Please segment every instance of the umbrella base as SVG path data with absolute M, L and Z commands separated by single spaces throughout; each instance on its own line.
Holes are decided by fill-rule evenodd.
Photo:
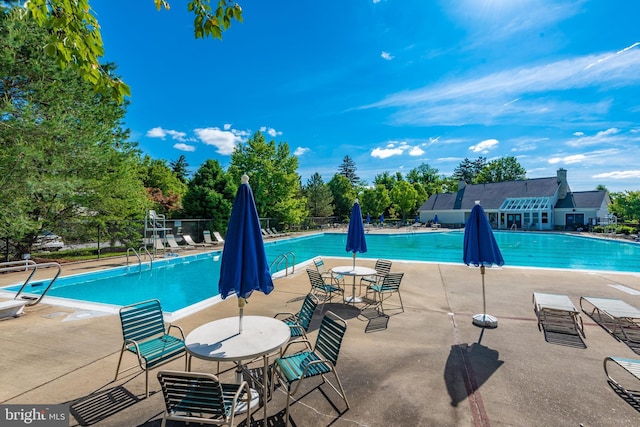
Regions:
M 497 318 L 488 314 L 477 314 L 473 316 L 473 324 L 477 326 L 488 328 L 495 328 L 498 326 L 498 322 Z
M 250 406 L 252 410 L 259 407 L 259 403 L 260 397 L 258 391 L 254 390 L 255 389 L 250 389 L 251 393 L 251 397 Z M 235 414 L 242 414 L 247 412 L 247 405 L 245 401 L 238 403 L 236 407 Z

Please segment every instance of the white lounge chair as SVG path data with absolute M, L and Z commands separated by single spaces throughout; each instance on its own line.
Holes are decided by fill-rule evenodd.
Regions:
M 621 391 L 637 405 L 640 405 L 640 397 L 638 393 L 638 380 L 640 380 L 640 360 L 627 358 L 608 356 L 603 360 L 603 366 L 605 374 L 610 385 Z M 615 378 L 612 371 L 616 371 Z M 629 386 L 624 385 L 629 384 Z
M 179 245 L 173 234 L 168 234 L 164 237 L 166 238 L 167 244 L 171 250 L 179 250 L 188 249 L 188 247 Z
M 224 240 L 217 231 L 213 233 L 214 238 L 216 239 L 215 241 L 212 239 L 211 232 L 207 230 L 206 230 L 204 231 L 203 232 L 203 236 L 205 243 L 212 245 L 217 245 L 225 242 L 224 241 Z
M 579 312 L 567 295 L 536 292 L 533 292 L 533 298 L 534 310 L 538 320 L 538 328 L 540 331 L 545 330 L 568 333 L 580 334 L 585 337 L 583 322 Z
M 204 242 L 200 243 L 196 243 L 192 238 L 190 235 L 182 235 L 183 240 L 185 241 L 187 245 L 195 247 L 200 247 L 213 246 Z
M 619 299 L 613 298 L 591 297 L 582 296 L 580 299 L 580 308 L 601 326 L 618 339 L 622 341 L 640 342 L 640 310 Z M 591 306 L 590 310 L 586 309 Z

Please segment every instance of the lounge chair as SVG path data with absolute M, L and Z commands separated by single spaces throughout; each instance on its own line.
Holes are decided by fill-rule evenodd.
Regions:
M 192 238 L 190 235 L 182 235 L 183 240 L 187 243 L 187 245 L 195 247 L 202 247 L 213 246 L 210 244 L 208 244 L 204 242 L 200 243 L 196 243 Z
M 283 351 L 284 356 L 276 359 L 274 363 L 274 371 L 287 393 L 287 397 L 285 421 L 285 426 L 289 425 L 289 413 L 290 399 L 298 390 L 305 379 L 320 376 L 324 380 L 315 386 L 316 388 L 325 383 L 332 387 L 344 401 L 348 410 L 349 404 L 335 367 L 337 362 L 341 346 L 347 327 L 346 321 L 329 310 L 323 317 L 314 347 L 312 347 L 309 340 L 303 340 L 290 342 Z M 305 349 L 291 354 L 287 354 L 289 349 L 293 345 L 304 345 Z M 336 384 L 331 383 L 326 376 L 329 372 L 333 374 Z
M 640 405 L 640 395 L 638 392 L 638 382 L 640 379 L 640 360 L 636 359 L 623 358 L 619 357 L 607 356 L 603 362 L 603 366 L 605 374 L 610 385 L 624 393 L 628 397 L 635 402 L 636 405 Z M 614 369 L 620 372 L 624 372 L 624 381 L 616 373 L 616 380 L 612 374 Z M 628 379 L 630 379 L 633 378 L 633 386 L 627 387 L 622 383 L 628 384 Z
M 270 238 L 274 237 L 273 235 L 268 232 L 263 228 L 261 228 L 261 232 L 263 236 L 263 237 L 267 237 Z
M 632 338 L 629 334 L 633 332 L 637 335 L 640 330 L 640 310 L 619 299 L 612 298 L 592 297 L 581 296 L 580 301 L 580 306 L 582 310 L 616 338 L 622 341 L 640 342 L 640 336 Z
M 180 327 L 175 325 L 165 326 L 162 309 L 159 300 L 154 299 L 122 307 L 119 312 L 124 341 L 121 350 L 114 381 L 118 379 L 119 374 L 138 367 L 145 371 L 145 397 L 149 395 L 148 373 L 149 369 L 184 355 L 185 359 L 185 369 L 187 369 L 187 354 L 185 350 L 184 333 Z M 120 371 L 121 362 L 126 351 L 136 356 L 137 364 Z M 179 336 L 169 334 L 175 328 Z
M 172 234 L 167 234 L 165 237 L 169 248 L 172 250 L 179 250 L 188 249 L 188 247 L 186 246 L 180 246 L 175 238 L 176 237 Z
M 393 295 L 391 294 L 397 293 L 399 298 L 401 311 L 404 312 L 403 304 L 400 292 L 400 287 L 404 274 L 405 273 L 389 273 L 385 276 L 380 284 L 373 284 L 367 287 L 367 293 L 373 292 L 375 301 L 379 300 L 380 306 L 380 312 L 384 315 L 383 301 Z
M 267 229 L 276 237 L 281 237 L 286 235 L 285 233 L 279 232 L 272 227 L 273 228 Z
M 323 308 L 326 301 L 332 299 L 334 294 L 344 295 L 344 291 L 342 288 L 331 283 L 327 283 L 320 273 L 316 270 L 311 269 L 307 268 L 306 270 L 310 281 L 311 287 L 310 292 L 320 299 L 321 296 Z
M 222 244 L 226 241 L 222 237 L 218 231 L 214 231 L 213 234 L 214 237 L 216 242 L 220 244 Z
M 214 374 L 176 371 L 160 371 L 157 376 L 161 386 L 166 408 L 161 427 L 166 425 L 167 420 L 178 421 L 186 423 L 222 425 L 233 426 L 238 405 L 246 403 L 246 424 L 249 425 L 251 410 L 251 403 L 247 396 L 252 396 L 249 386 L 245 380 L 239 384 L 231 384 L 221 383 Z
M 585 337 L 583 322 L 579 312 L 567 295 L 536 292 L 533 292 L 533 298 L 534 311 L 537 317 L 539 331 L 546 330 L 565 333 L 571 333 Z
M 217 238 L 216 236 L 216 241 L 213 240 L 211 236 L 211 232 L 207 230 L 203 231 L 203 237 L 206 244 L 213 245 L 217 245 L 224 242 L 223 238 L 221 243 Z M 219 232 L 214 232 L 217 233 Z

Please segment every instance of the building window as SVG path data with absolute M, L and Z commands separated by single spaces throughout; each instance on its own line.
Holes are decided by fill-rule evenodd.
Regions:
M 548 213 L 546 212 L 542 212 L 542 221 L 540 221 L 544 224 L 548 224 Z

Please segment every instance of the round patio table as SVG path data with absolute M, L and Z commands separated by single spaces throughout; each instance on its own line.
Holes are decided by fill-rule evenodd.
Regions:
M 262 383 L 264 395 L 264 422 L 266 427 L 267 419 L 266 401 L 268 382 L 268 359 L 267 355 L 279 349 L 290 340 L 290 327 L 280 320 L 271 317 L 261 316 L 243 316 L 242 323 L 242 333 L 239 333 L 239 316 L 217 320 L 207 323 L 195 329 L 186 336 L 185 343 L 189 358 L 188 368 L 191 369 L 191 357 L 218 362 L 233 362 L 237 364 L 239 374 L 237 380 L 241 382 L 241 368 L 243 360 L 250 360 L 262 356 L 264 361 L 263 379 Z M 252 405 L 257 402 L 258 398 L 257 393 L 252 396 Z
M 354 304 L 362 302 L 361 298 L 355 296 L 355 289 L 356 277 L 369 276 L 374 275 L 377 273 L 375 269 L 367 267 L 359 266 L 347 265 L 339 266 L 332 268 L 332 272 L 346 276 L 352 276 L 353 278 L 352 297 L 345 297 L 345 302 Z

